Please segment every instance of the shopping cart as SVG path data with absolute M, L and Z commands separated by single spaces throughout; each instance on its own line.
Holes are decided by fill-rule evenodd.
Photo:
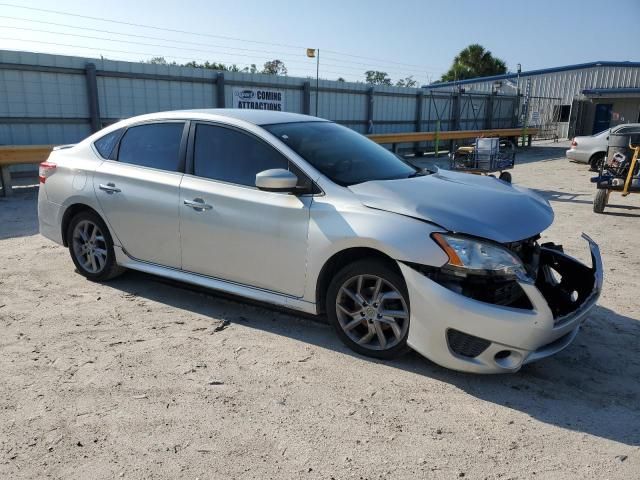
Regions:
M 475 174 L 483 174 L 487 175 L 499 172 L 499 179 L 510 183 L 512 179 L 511 174 L 505 170 L 512 169 L 515 164 L 515 147 L 511 141 L 502 141 L 498 138 L 476 138 L 475 143 L 470 146 L 464 146 L 457 149 L 450 155 L 450 169 Z

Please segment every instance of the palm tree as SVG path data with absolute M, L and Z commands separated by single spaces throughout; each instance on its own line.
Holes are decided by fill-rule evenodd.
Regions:
M 452 65 L 448 72 L 442 75 L 441 81 L 451 81 L 502 74 L 506 72 L 506 65 L 504 61 L 493 57 L 490 51 L 486 50 L 480 44 L 472 44 L 465 48 L 455 57 Z

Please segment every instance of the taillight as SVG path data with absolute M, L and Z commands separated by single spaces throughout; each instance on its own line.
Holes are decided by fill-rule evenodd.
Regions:
M 53 174 L 56 168 L 56 164 L 49 162 L 42 162 L 39 166 L 39 182 L 43 184 L 45 183 L 47 178 Z
M 571 145 L 572 147 L 576 147 L 578 144 L 575 139 L 576 138 L 572 139 Z

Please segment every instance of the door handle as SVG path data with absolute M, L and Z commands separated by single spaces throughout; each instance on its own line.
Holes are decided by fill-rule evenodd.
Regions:
M 114 183 L 109 183 L 105 184 L 100 184 L 98 188 L 110 194 L 121 192 L 121 190 L 120 189 L 116 187 Z
M 184 200 L 184 205 L 188 206 L 192 208 L 197 211 L 201 211 L 210 210 L 213 208 L 211 205 L 205 203 L 203 199 L 199 198 L 196 198 L 192 200 Z

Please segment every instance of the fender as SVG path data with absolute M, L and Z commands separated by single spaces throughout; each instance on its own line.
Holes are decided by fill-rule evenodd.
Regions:
M 338 252 L 355 247 L 365 247 L 374 249 L 398 261 L 410 262 L 439 267 L 448 262 L 448 255 L 429 237 L 433 232 L 445 232 L 442 228 L 418 219 L 354 204 L 345 204 L 338 211 L 334 205 L 320 197 L 315 199 L 311 208 L 309 228 L 309 243 L 307 273 L 307 286 L 304 297 L 305 301 L 316 302 L 316 287 L 321 270 L 327 261 Z

